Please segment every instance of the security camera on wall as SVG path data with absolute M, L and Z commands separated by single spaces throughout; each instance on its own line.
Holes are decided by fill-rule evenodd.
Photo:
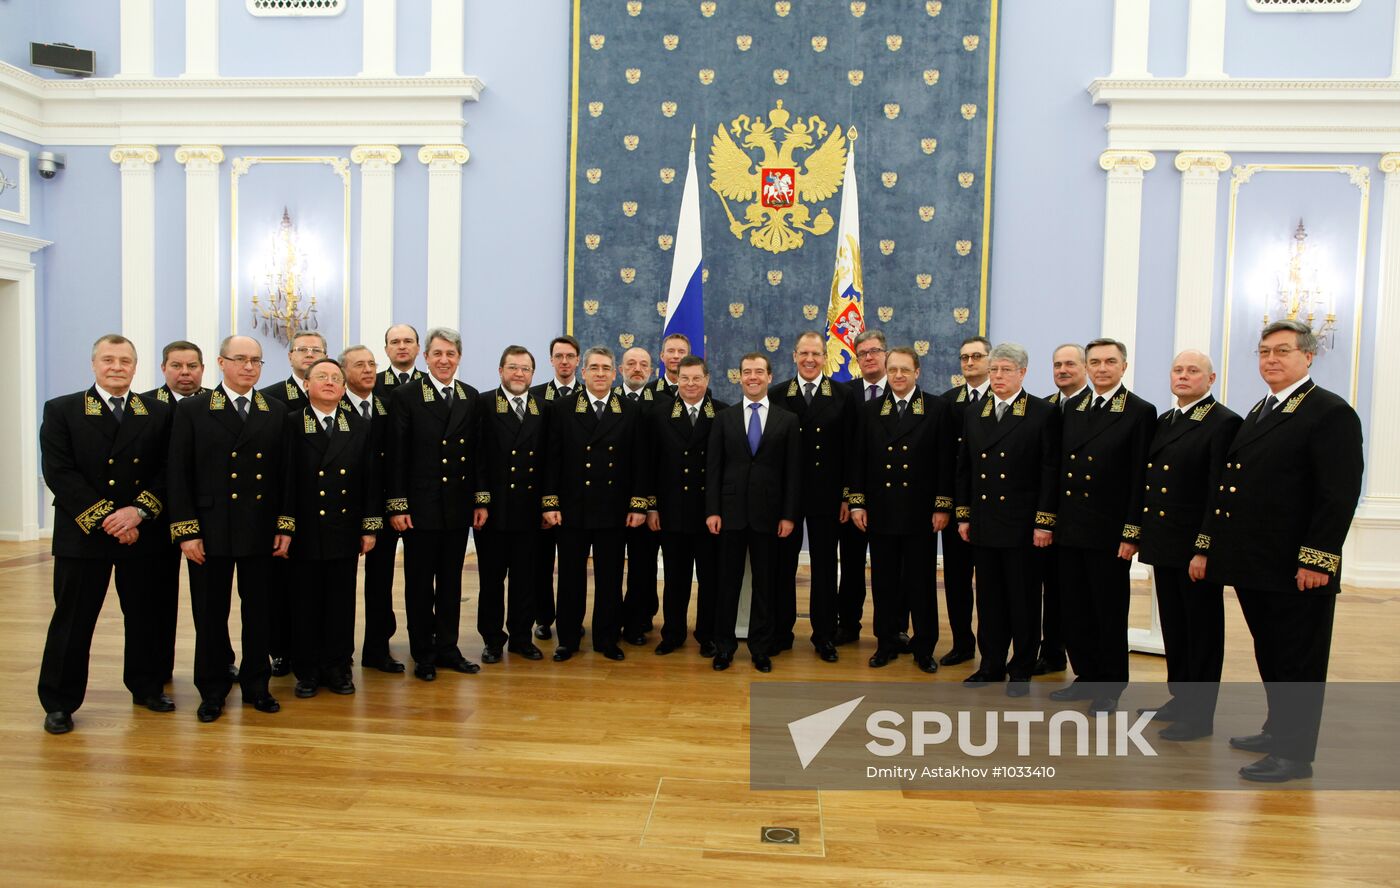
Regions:
M 39 175 L 46 180 L 50 180 L 56 177 L 57 173 L 66 166 L 66 154 L 43 151 L 37 155 L 36 166 Z

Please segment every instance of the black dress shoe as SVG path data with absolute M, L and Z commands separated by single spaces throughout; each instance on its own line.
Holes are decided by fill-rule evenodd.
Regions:
M 313 681 L 298 680 L 294 687 L 294 697 L 305 699 L 316 696 L 319 687 L 317 683 Z
M 477 674 L 480 670 L 480 666 L 463 657 L 455 659 L 450 659 L 437 663 L 445 668 L 449 668 L 460 673 L 467 674 Z
M 497 646 L 487 646 L 482 650 L 481 660 L 483 664 L 496 664 L 502 661 L 502 649 Z
M 1168 741 L 1189 741 L 1209 736 L 1213 733 L 1212 729 L 1197 726 L 1187 721 L 1177 721 L 1158 732 L 1158 736 Z
M 770 657 L 766 656 L 754 656 L 752 660 L 754 668 L 759 672 L 764 673 L 771 673 L 772 669 L 772 662 Z
M 1107 716 L 1118 709 L 1118 702 L 1117 698 L 1111 697 L 1096 697 L 1091 700 L 1087 710 L 1088 714 L 1092 716 Z
M 1236 749 L 1252 752 L 1258 752 L 1269 753 L 1273 750 L 1275 739 L 1271 733 L 1263 732 L 1253 735 L 1230 737 L 1229 746 Z
M 154 712 L 168 712 L 176 710 L 175 702 L 167 695 L 163 693 L 156 693 L 143 698 L 133 698 L 134 705 L 141 705 Z
M 414 676 L 422 680 L 431 682 L 435 680 L 436 676 L 436 669 L 433 664 L 423 663 L 416 663 L 414 667 Z
M 1032 674 L 1038 676 L 1066 671 L 1066 661 L 1062 660 L 1047 660 L 1043 657 L 1037 659 L 1032 670 Z
M 974 655 L 972 651 L 956 649 L 955 648 L 943 656 L 939 661 L 940 665 L 945 666 L 953 666 L 967 661 L 972 659 Z
M 257 711 L 270 714 L 280 711 L 280 703 L 270 694 L 264 693 L 251 701 L 245 700 L 245 704 L 252 705 Z
M 887 649 L 879 649 L 868 659 L 868 665 L 872 668 L 882 668 L 898 657 L 898 652 Z
M 977 670 L 963 680 L 964 687 L 975 688 L 984 687 L 994 683 L 999 683 L 1004 679 L 988 673 L 981 670 Z
M 328 688 L 334 693 L 338 695 L 353 695 L 356 690 L 354 683 L 348 674 L 340 676 L 337 680 L 328 683 Z
M 391 674 L 400 674 L 405 672 L 405 665 L 391 656 L 386 656 L 378 662 L 373 664 L 365 664 L 371 666 L 381 672 Z
M 629 644 L 635 646 L 645 646 L 647 643 L 646 632 L 634 632 L 636 633 L 624 634 L 623 639 Z
M 271 675 L 275 677 L 281 677 L 289 675 L 292 670 L 291 664 L 287 658 L 281 657 L 273 657 L 271 661 Z
M 658 655 L 666 655 L 671 653 L 678 649 L 679 645 L 669 641 L 662 641 L 655 648 L 654 653 Z
M 541 650 L 532 643 L 526 642 L 527 643 L 516 645 L 517 644 L 508 645 L 507 649 L 511 654 L 520 656 L 528 660 L 537 661 L 543 659 L 543 654 Z
M 615 645 L 598 649 L 595 651 L 608 659 L 614 661 L 620 661 L 625 659 L 625 654 L 620 648 Z
M 1313 770 L 1310 762 L 1282 758 L 1271 753 L 1255 763 L 1242 767 L 1239 771 L 1240 776 L 1248 780 L 1259 782 L 1281 783 L 1296 779 L 1304 779 L 1313 777 Z
M 563 662 L 569 660 L 573 654 L 573 649 L 563 645 L 558 645 L 554 651 L 551 659 L 556 662 Z
M 728 669 L 732 663 L 732 655 L 724 654 L 717 654 L 713 660 L 712 666 L 715 671 L 723 671 Z
M 205 723 L 210 723 L 217 720 L 222 714 L 224 704 L 220 701 L 206 700 L 201 702 L 197 710 L 197 717 L 200 722 Z
M 713 659 L 717 653 L 717 649 L 713 641 L 706 641 L 700 644 L 699 654 L 702 657 Z
M 1050 699 L 1059 702 L 1084 700 L 1092 698 L 1092 692 L 1076 683 L 1071 684 L 1054 691 L 1049 694 Z
M 1176 721 L 1176 716 L 1172 707 L 1172 701 L 1168 702 L 1159 707 L 1141 707 L 1136 710 L 1139 715 L 1145 714 L 1151 712 L 1153 721 Z
M 1007 697 L 1015 698 L 1024 697 L 1029 694 L 1029 680 L 1025 679 L 1011 679 L 1006 686 L 1005 693 Z
M 534 637 L 541 640 L 548 640 L 552 638 L 553 634 L 551 628 L 546 625 L 538 625 L 533 631 Z
M 46 714 L 44 722 L 44 730 L 53 735 L 63 734 L 73 730 L 73 721 L 68 713 L 61 711 L 54 711 Z
M 831 643 L 825 643 L 817 647 L 816 651 L 821 660 L 825 662 L 837 662 L 839 658 L 835 645 Z
M 922 671 L 926 673 L 932 674 L 937 672 L 939 668 L 938 662 L 934 660 L 931 654 L 926 655 L 916 655 L 915 660 L 916 666 Z
M 898 643 L 897 653 L 910 653 L 910 636 L 905 632 L 900 632 L 897 637 Z

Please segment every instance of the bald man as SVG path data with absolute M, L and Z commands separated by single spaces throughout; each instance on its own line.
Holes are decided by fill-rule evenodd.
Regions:
M 1175 405 L 1160 416 L 1148 452 L 1140 560 L 1152 566 L 1165 643 L 1170 701 L 1155 710 L 1155 719 L 1172 722 L 1158 734 L 1166 740 L 1187 741 L 1210 735 L 1223 661 L 1224 624 L 1221 582 L 1202 578 L 1194 581 L 1188 572 L 1212 493 L 1218 488 L 1228 448 L 1243 420 L 1212 397 L 1210 389 L 1216 378 L 1210 358 L 1200 351 L 1186 350 L 1174 358 L 1169 377 Z

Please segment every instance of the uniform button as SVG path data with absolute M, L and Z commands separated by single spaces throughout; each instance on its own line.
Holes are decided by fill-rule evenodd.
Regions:
M 325 473 L 323 470 L 319 470 L 321 471 L 318 471 L 318 477 L 324 477 Z
M 1159 511 L 1159 517 L 1165 517 L 1165 511 Z
M 1004 495 L 1001 496 L 999 496 L 999 500 L 1002 501 L 1006 500 Z
M 238 494 L 236 493 L 232 493 L 231 496 L 231 500 L 237 500 L 238 498 Z
M 448 441 L 445 439 L 444 438 L 441 442 L 442 445 L 447 445 Z
M 587 480 L 585 480 L 585 486 L 591 486 L 591 481 Z
M 1067 478 L 1072 478 L 1074 477 L 1073 473 L 1067 473 Z
M 1234 485 L 1229 488 L 1229 492 L 1233 493 L 1237 491 L 1237 489 Z
M 114 463 L 114 459 L 109 458 L 107 461 L 108 466 L 109 465 L 113 465 Z
M 1144 507 L 1143 510 L 1144 515 L 1150 511 L 1148 507 Z
M 1216 515 L 1220 515 L 1221 514 L 1221 510 L 1220 509 L 1216 509 L 1215 512 Z
M 1092 480 L 1092 476 L 1088 474 L 1085 474 L 1084 479 L 1084 480 L 1088 481 Z
M 238 476 L 236 472 L 230 474 L 230 479 L 232 479 L 236 480 Z
M 346 474 L 346 469 L 343 468 L 339 470 L 339 474 L 344 475 Z
M 902 451 L 908 451 L 908 445 L 906 444 L 901 446 Z
M 529 466 L 528 472 L 532 472 L 531 473 L 535 470 L 533 466 L 531 466 L 530 468 Z
M 689 473 L 689 469 L 688 467 L 683 469 L 683 474 L 687 474 Z
M 988 458 L 988 454 L 984 452 L 980 455 L 982 459 L 986 459 Z M 1073 458 L 1072 455 L 1071 458 Z
M 688 491 L 689 489 L 688 485 L 683 485 L 683 491 Z
M 982 496 L 981 494 L 981 499 L 985 501 L 986 500 L 988 499 L 987 495 L 983 494 Z
M 988 476 L 984 473 L 983 473 L 979 476 L 982 477 L 980 478 L 985 480 L 987 477 Z
M 902 466 L 904 470 L 908 470 L 909 468 L 908 464 L 903 464 L 903 466 Z
M 515 466 L 511 466 L 510 469 L 511 472 L 515 472 L 518 468 Z
M 511 453 L 512 456 L 517 455 L 517 451 L 516 450 L 512 450 Z
M 444 458 L 441 460 L 443 464 L 447 464 L 448 461 L 447 458 Z
M 460 438 L 459 440 L 459 444 L 463 444 L 465 443 L 465 439 L 464 438 Z
M 510 483 L 509 486 L 510 489 L 514 489 L 515 488 L 515 484 L 514 483 Z
M 1229 513 L 1228 510 L 1225 514 L 1226 519 L 1227 518 L 1231 517 L 1231 513 Z
M 533 451 L 529 451 L 528 450 L 527 455 L 532 457 L 535 455 Z
M 321 495 L 323 498 L 326 494 L 324 490 L 322 490 L 318 492 L 320 497 Z
M 262 497 L 262 496 L 263 495 L 259 494 L 255 496 L 255 500 L 261 501 Z
M 591 468 L 591 463 L 585 463 L 585 468 Z
M 586 445 L 585 448 L 585 452 L 587 452 L 591 451 L 591 445 Z
M 444 476 L 441 480 L 443 484 L 448 482 L 448 478 Z
M 255 459 L 259 459 L 259 461 L 262 457 L 262 453 L 258 452 L 259 453 L 255 453 Z
M 1066 496 L 1072 496 L 1072 492 L 1070 490 L 1066 490 L 1065 493 Z
M 461 462 L 465 462 L 466 460 L 465 456 L 463 456 L 459 458 L 460 463 Z M 342 472 L 343 474 L 343 469 Z
M 1000 454 L 999 454 L 1001 458 L 1005 458 L 1006 455 L 1005 452 L 1000 452 Z
M 999 477 L 1003 480 L 1007 477 L 1006 476 L 1004 473 L 1001 473 Z
M 1168 490 L 1166 487 L 1162 487 L 1160 492 L 1164 494 L 1168 492 Z
M 689 452 L 690 451 L 687 450 L 683 451 L 683 456 L 689 456 Z
M 887 488 L 892 487 L 892 483 L 890 482 L 886 482 L 886 485 L 885 485 Z
M 133 458 L 132 463 L 134 464 L 138 464 L 140 463 L 140 459 L 138 458 Z
M 1147 462 L 1147 468 L 1149 469 L 1153 468 L 1153 463 L 1149 462 L 1148 464 Z
M 908 486 L 908 482 L 904 482 L 903 481 L 902 486 L 907 488 Z
M 815 430 L 816 433 L 820 433 L 821 432 L 821 428 L 820 427 L 816 427 Z
M 611 452 L 615 449 L 614 448 L 612 445 L 609 445 L 608 449 L 610 453 Z
M 1170 466 L 1166 464 L 1164 464 L 1162 468 L 1163 471 L 1169 471 Z
M 109 479 L 108 483 L 110 487 L 111 486 L 115 486 L 116 482 L 114 479 Z
M 320 516 L 324 516 L 326 514 L 325 511 L 326 510 L 319 510 L 319 514 Z
M 230 453 L 230 457 L 233 458 L 237 458 L 238 455 L 236 451 Z
M 814 467 L 819 468 L 821 464 L 819 460 L 814 463 Z
M 346 514 L 348 510 L 346 508 L 342 508 L 341 511 L 342 514 Z
M 348 493 L 349 492 L 345 489 L 342 489 L 341 494 L 343 495 L 347 495 Z
M 609 462 L 608 465 L 609 468 L 613 468 L 614 464 L 611 462 Z
M 1219 488 L 1220 491 L 1224 491 L 1225 488 L 1224 485 L 1220 485 Z
M 1071 460 L 1075 460 L 1076 458 L 1076 454 L 1072 454 L 1074 453 L 1070 454 L 1070 458 Z
M 1086 457 L 1088 461 L 1092 462 L 1093 460 L 1093 456 L 1091 455 Z
M 255 474 L 255 480 L 262 480 L 263 475 L 259 474 Z
M 609 486 L 612 486 L 613 485 L 613 481 L 611 479 L 607 482 Z
M 816 444 L 814 449 L 819 451 L 821 449 L 821 445 L 818 444 L 817 446 Z

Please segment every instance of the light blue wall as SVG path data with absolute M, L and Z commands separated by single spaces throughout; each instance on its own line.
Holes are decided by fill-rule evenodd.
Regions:
M 24 0 L 0 0 L 0 60 L 25 69 L 29 58 L 29 42 L 35 38 L 35 21 L 37 17 L 35 7 Z
M 1188 22 L 1188 0 L 1157 0 L 1150 5 L 1148 71 L 1155 77 L 1179 77 L 1184 74 L 1186 65 L 1186 38 Z
M 1140 259 L 1138 312 L 1134 353 L 1128 357 L 1134 373 L 1133 390 L 1161 410 L 1165 409 L 1170 399 L 1168 372 L 1173 353 L 1176 300 L 1176 271 L 1180 200 L 1180 175 L 1173 167 L 1174 153 L 1156 153 L 1156 167 L 1144 175 Z M 1104 335 L 1118 338 L 1118 331 L 1104 330 Z M 1198 347 L 1209 348 L 1209 342 L 1201 342 Z
M 119 2 L 83 0 L 45 0 L 35 3 L 32 41 L 47 43 L 68 43 L 82 49 L 90 49 L 96 51 L 95 77 L 111 77 L 119 71 Z M 42 68 L 30 68 L 27 41 L 25 41 L 21 61 L 7 60 L 40 76 L 65 79 L 71 76 Z
M 1343 13 L 1308 14 L 1290 13 L 1259 13 L 1251 11 L 1244 0 L 1228 0 L 1224 71 L 1231 77 L 1336 78 L 1384 78 L 1390 75 L 1394 29 L 1395 0 L 1365 0 L 1354 10 Z
M 332 17 L 256 17 L 247 12 L 244 0 L 220 0 L 219 49 L 220 73 L 225 76 L 241 77 L 258 76 L 346 76 L 358 74 L 362 66 L 363 27 L 362 8 L 359 3 L 348 3 L 344 14 Z
M 178 77 L 185 69 L 185 43 L 186 3 L 182 0 L 154 0 L 154 74 L 159 77 Z

